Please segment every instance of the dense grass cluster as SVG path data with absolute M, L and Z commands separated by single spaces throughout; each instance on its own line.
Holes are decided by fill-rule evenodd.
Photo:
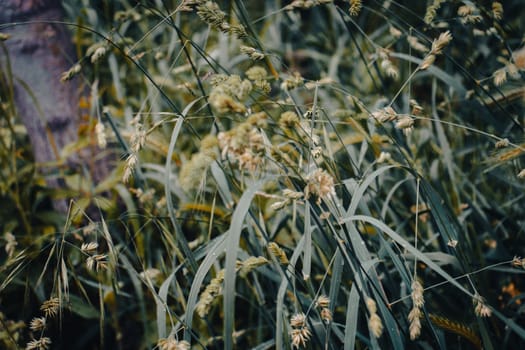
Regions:
M 0 347 L 36 349 L 295 349 L 469 349 L 520 348 L 525 347 L 524 284 L 525 252 L 525 88 L 524 5 L 519 1 L 357 1 L 304 0 L 283 1 L 183 1 L 63 2 L 80 59 L 60 78 L 82 80 L 88 92 L 83 104 L 90 129 L 68 153 L 95 142 L 113 161 L 113 172 L 101 183 L 91 183 L 77 174 L 68 174 L 66 194 L 73 198 L 67 218 L 50 210 L 49 199 L 65 195 L 46 191 L 24 144 L 24 130 L 17 122 L 12 95 L 2 94 L 0 156 L 3 164 L 0 193 L 0 223 L 3 233 L 0 273 Z M 9 93 L 11 76 L 4 70 L 0 89 Z

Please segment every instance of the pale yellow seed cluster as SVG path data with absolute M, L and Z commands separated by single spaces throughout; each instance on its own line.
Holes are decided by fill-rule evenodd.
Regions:
M 479 317 L 489 317 L 492 315 L 492 311 L 485 302 L 485 299 L 478 294 L 476 293 L 474 296 L 473 300 L 474 306 L 474 310 L 475 314 Z
M 179 176 L 179 181 L 182 188 L 187 191 L 190 191 L 200 187 L 204 180 L 208 170 L 211 165 L 218 157 L 218 149 L 219 143 L 217 137 L 214 135 L 208 135 L 201 140 L 200 151 L 192 155 L 191 159 L 183 164 Z
M 414 340 L 419 337 L 421 330 L 421 323 L 422 313 L 421 308 L 423 307 L 424 303 L 423 293 L 424 291 L 423 287 L 419 281 L 415 280 L 412 284 L 411 288 L 412 290 L 411 297 L 413 306 L 408 316 L 408 321 L 410 322 L 409 331 L 411 340 Z
M 211 26 L 225 33 L 233 34 L 240 38 L 247 36 L 246 28 L 241 24 L 237 23 L 232 24 L 228 19 L 225 12 L 222 11 L 217 3 L 212 1 L 197 1 L 196 11 L 198 16 L 205 22 Z M 184 3 L 184 9 L 189 9 L 190 5 Z
M 219 113 L 245 113 L 247 110 L 245 106 L 242 102 L 246 99 L 253 88 L 252 83 L 246 79 L 242 79 L 237 75 L 225 76 L 227 75 L 218 74 L 213 77 L 212 80 L 213 87 L 210 93 L 209 102 Z
M 435 60 L 437 55 L 441 54 L 444 47 L 448 45 L 448 43 L 452 40 L 452 36 L 449 30 L 440 34 L 438 38 L 433 41 L 430 52 L 423 60 L 423 61 L 419 67 L 420 70 L 424 70 L 428 68 L 433 64 Z
M 357 16 L 360 12 L 362 8 L 362 1 L 360 0 L 350 0 L 349 14 L 352 16 Z
M 157 344 L 159 350 L 190 350 L 191 347 L 189 342 L 185 341 L 180 341 L 176 340 L 173 336 L 169 336 L 168 338 L 160 339 Z
M 514 64 L 518 70 L 525 70 L 525 46 L 513 52 L 512 57 Z
M 245 122 L 240 124 L 236 127 L 226 132 L 220 132 L 218 135 L 218 142 L 221 153 L 221 157 L 230 161 L 237 162 L 241 170 L 255 171 L 263 162 L 265 154 L 265 145 L 263 136 L 260 129 L 266 126 L 267 115 L 263 112 L 259 112 L 251 115 Z
M 381 164 L 382 163 L 386 163 L 391 161 L 392 159 L 392 155 L 388 152 L 386 152 L 382 151 L 377 159 L 377 163 Z
M 388 106 L 372 113 L 371 112 L 371 117 L 381 123 L 383 123 L 396 120 L 398 117 L 397 113 L 395 111 L 392 107 Z
M 211 280 L 210 284 L 208 284 L 203 292 L 202 292 L 198 302 L 196 305 L 196 311 L 199 316 L 203 318 L 208 314 L 211 308 L 211 305 L 217 296 L 221 293 L 222 289 L 222 283 L 224 280 L 224 270 L 220 270 L 217 274 L 217 276 Z
M 107 53 L 107 49 L 104 44 L 96 44 L 87 49 L 86 54 L 87 56 L 91 56 L 91 63 L 95 64 L 99 62 L 106 54 Z
M 520 258 L 522 257 L 515 256 L 512 261 L 512 266 L 517 267 L 519 267 L 525 269 L 525 259 Z
M 88 255 L 86 261 L 86 265 L 87 269 L 91 271 L 95 271 L 99 272 L 108 268 L 108 262 L 106 254 L 97 254 L 97 250 L 99 246 L 97 242 L 91 242 L 87 243 L 83 243 L 81 246 L 81 251 Z
M 321 295 L 317 298 L 316 302 L 316 306 L 321 309 L 320 310 L 320 315 L 322 320 L 327 324 L 331 322 L 333 318 L 332 313 L 329 307 L 330 303 L 330 299 L 325 295 Z
M 259 267 L 268 264 L 269 261 L 265 258 L 261 256 L 255 257 L 256 256 L 252 256 L 243 261 L 237 261 L 236 268 L 238 272 L 240 277 L 246 277 L 250 272 Z
M 82 66 L 79 64 L 75 64 L 67 71 L 62 73 L 60 79 L 61 82 L 65 82 L 70 80 L 81 72 Z
M 500 140 L 495 143 L 495 147 L 498 149 L 505 148 L 509 146 L 510 144 L 510 140 L 509 142 L 508 138 L 505 138 Z
M 429 24 L 432 23 L 437 13 L 437 12 L 441 6 L 441 4 L 445 2 L 445 0 L 434 0 L 432 4 L 427 8 L 424 18 L 425 23 Z
M 27 343 L 26 348 L 26 350 L 45 350 L 50 349 L 51 341 L 51 339 L 47 337 L 41 337 L 43 338 L 33 340 Z
M 290 320 L 290 324 L 292 328 L 291 332 L 292 346 L 294 348 L 305 347 L 309 339 L 310 339 L 311 333 L 306 322 L 306 315 L 303 313 L 297 313 L 292 316 Z
M 500 2 L 494 1 L 492 4 L 492 14 L 494 18 L 494 19 L 499 20 L 503 18 L 503 13 L 504 13 L 502 4 Z
M 397 68 L 393 63 L 389 56 L 389 50 L 381 48 L 377 50 L 377 56 L 379 59 L 379 64 L 381 68 L 381 70 L 386 73 L 385 74 L 393 79 L 397 79 L 398 78 L 399 72 Z
M 267 80 L 267 71 L 262 67 L 258 66 L 254 66 L 246 71 L 246 75 L 252 82 L 255 88 L 260 90 L 266 94 L 270 93 L 271 89 L 270 83 Z
M 158 269 L 154 268 L 149 268 L 145 270 L 141 272 L 140 272 L 139 276 L 143 279 L 147 281 L 158 282 L 162 276 L 162 272 Z
M 247 55 L 251 59 L 255 61 L 263 59 L 265 57 L 264 53 L 263 53 L 256 49 L 255 48 L 243 45 L 241 45 L 240 48 L 240 52 Z
M 30 341 L 26 344 L 26 350 L 45 350 L 50 349 L 51 343 L 51 339 L 48 337 L 44 337 L 43 334 L 46 328 L 48 319 L 57 316 L 58 313 L 61 307 L 60 298 L 52 297 L 41 304 L 40 310 L 44 313 L 44 317 L 35 317 L 31 320 L 30 325 L 30 330 L 40 335 L 39 339 L 34 339 Z
M 268 245 L 268 250 L 272 255 L 276 257 L 280 264 L 281 264 L 285 265 L 289 263 L 289 261 L 286 254 L 282 248 L 276 243 L 271 241 Z
M 370 315 L 369 318 L 368 323 L 370 331 L 376 338 L 380 337 L 383 331 L 383 325 L 380 317 L 378 316 L 376 302 L 372 299 L 367 297 L 366 301 L 366 305 Z
M 395 38 L 399 38 L 401 37 L 403 33 L 400 30 L 393 26 L 390 26 L 389 29 L 389 33 Z
M 323 169 L 317 168 L 310 173 L 306 178 L 307 184 L 304 190 L 304 195 L 307 200 L 313 195 L 317 198 L 317 204 L 320 204 L 322 200 L 328 200 L 336 196 L 334 182 L 334 178 Z
M 287 78 L 282 82 L 280 88 L 284 91 L 289 91 L 294 89 L 302 85 L 304 80 L 301 75 L 297 72 L 296 71 L 293 75 Z
M 421 52 L 428 52 L 428 47 L 423 44 L 419 41 L 417 37 L 409 35 L 408 35 L 406 39 L 410 47 L 415 50 Z
M 52 317 L 56 316 L 59 310 L 60 306 L 60 302 L 59 298 L 53 297 L 43 302 L 40 308 L 41 311 L 43 311 L 46 318 Z
M 107 137 L 106 137 L 104 124 L 99 120 L 96 125 L 95 128 L 95 133 L 97 138 L 97 142 L 100 149 L 105 149 L 107 145 Z
M 381 123 L 395 121 L 395 127 L 402 130 L 407 137 L 413 130 L 415 121 L 410 115 L 403 115 L 397 114 L 393 108 L 388 106 L 372 113 L 371 112 L 371 117 Z
M 281 128 L 291 130 L 295 129 L 300 123 L 300 121 L 299 117 L 295 112 L 291 111 L 287 111 L 287 112 L 282 113 L 279 120 L 279 124 Z
M 476 6 L 472 3 L 468 3 L 468 4 L 463 5 L 458 8 L 458 14 L 461 18 L 461 22 L 464 24 L 468 24 L 477 23 L 481 22 L 483 18 L 482 17 L 479 12 L 479 11 Z
M 39 332 L 44 330 L 46 326 L 46 318 L 44 317 L 36 317 L 32 319 L 30 323 L 30 329 L 35 332 Z
M 284 189 L 283 192 L 284 200 L 275 202 L 271 205 L 272 210 L 277 210 L 281 209 L 287 205 L 304 197 L 304 193 L 303 192 L 295 191 L 288 189 Z
M 293 0 L 291 3 L 284 7 L 285 10 L 290 11 L 296 9 L 307 9 L 323 4 L 331 3 L 334 0 Z
M 131 147 L 131 151 L 126 160 L 124 172 L 122 180 L 125 184 L 129 181 L 137 165 L 138 161 L 138 153 L 142 148 L 146 142 L 147 133 L 143 125 L 140 121 L 140 117 L 138 114 L 132 121 L 131 123 L 134 127 L 134 131 L 131 135 L 130 140 Z
M 4 248 L 6 253 L 7 253 L 8 257 L 12 257 L 18 244 L 17 240 L 16 242 L 16 237 L 10 232 L 6 232 L 4 235 L 4 239 L 6 242 L 6 244 Z

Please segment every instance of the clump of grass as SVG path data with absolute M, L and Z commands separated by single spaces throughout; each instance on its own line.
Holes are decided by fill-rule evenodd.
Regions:
M 50 317 L 75 315 L 76 323 L 99 326 L 90 338 L 68 346 L 177 349 L 204 348 L 404 348 L 458 346 L 494 347 L 497 337 L 505 332 L 502 346 L 525 344 L 519 293 L 525 286 L 514 277 L 523 264 L 523 165 L 523 102 L 512 97 L 522 92 L 523 66 L 519 38 L 511 27 L 521 18 L 504 8 L 515 4 L 494 2 L 489 6 L 438 1 L 409 10 L 401 2 L 369 2 L 294 1 L 280 9 L 269 3 L 185 1 L 177 7 L 116 5 L 87 19 L 91 30 L 78 26 L 77 47 L 85 56 L 61 77 L 65 82 L 80 73 L 91 87 L 98 81 L 99 102 L 93 129 L 97 144 L 120 155 L 120 166 L 102 187 L 119 199 L 113 207 L 100 202 L 101 219 L 91 223 L 85 203 L 75 204 L 76 218 L 42 241 L 51 243 L 35 253 L 48 256 L 36 287 L 27 286 L 28 295 L 57 295 L 59 308 L 34 319 L 33 331 L 42 330 Z M 4 232 L 7 277 L 22 280 L 21 262 L 34 263 L 32 256 L 18 255 L 28 246 L 17 231 Z M 58 336 L 29 339 L 32 348 L 47 348 Z M 105 25 L 115 29 L 108 35 Z

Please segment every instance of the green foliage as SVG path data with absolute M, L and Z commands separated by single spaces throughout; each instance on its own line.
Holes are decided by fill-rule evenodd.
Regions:
M 13 97 L 2 100 L 2 162 L 1 197 L 13 204 L 1 210 L 7 258 L 2 258 L 0 300 L 16 300 L 24 315 L 16 318 L 13 309 L 3 315 L 1 341 L 10 345 L 48 337 L 57 348 L 187 349 L 288 348 L 380 349 L 431 348 L 447 349 L 524 347 L 525 339 L 523 308 L 524 228 L 524 75 L 523 8 L 518 1 L 476 3 L 452 1 L 415 2 L 405 1 L 323 1 L 261 2 L 196 0 L 179 2 L 87 2 L 63 5 L 75 22 L 70 27 L 80 58 L 62 80 L 81 79 L 90 89 L 90 125 L 96 124 L 94 136 L 121 160 L 107 180 L 84 191 L 89 194 L 74 202 L 71 215 L 55 235 L 32 223 L 40 217 L 28 208 L 37 180 L 20 142 L 24 130 L 14 123 Z M 42 332 L 14 327 L 20 318 L 29 325 L 32 317 L 44 317 L 50 326 Z M 11 78 L 4 68 L 2 91 L 9 92 Z M 23 302 L 12 295 L 25 295 Z

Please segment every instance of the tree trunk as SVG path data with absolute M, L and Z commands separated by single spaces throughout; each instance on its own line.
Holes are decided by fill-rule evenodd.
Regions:
M 42 168 L 49 187 L 58 188 L 65 186 L 63 179 L 58 175 L 65 165 L 79 170 L 83 159 L 87 160 L 86 155 L 77 154 L 61 160 L 60 152 L 63 147 L 77 140 L 80 122 L 79 109 L 79 98 L 82 93 L 77 78 L 62 84 L 60 80 L 61 74 L 69 69 L 75 62 L 74 48 L 70 36 L 64 25 L 48 23 L 50 21 L 63 21 L 63 13 L 58 0 L 0 0 L 0 23 L 33 22 L 17 24 L 2 32 L 10 34 L 10 38 L 6 42 L 15 83 L 15 100 L 19 116 L 26 127 L 34 153 L 35 160 Z M 107 172 L 105 162 L 101 161 L 90 171 L 95 179 L 99 179 Z M 54 201 L 55 209 L 66 213 L 68 205 L 67 199 Z

